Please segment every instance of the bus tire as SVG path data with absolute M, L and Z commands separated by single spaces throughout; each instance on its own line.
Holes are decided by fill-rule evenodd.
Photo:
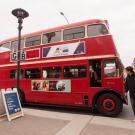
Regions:
M 123 104 L 121 100 L 118 96 L 115 95 L 110 93 L 108 93 L 100 95 L 97 101 L 97 104 L 96 104 L 98 112 L 105 116 L 114 117 L 115 117 L 121 113 L 123 108 Z

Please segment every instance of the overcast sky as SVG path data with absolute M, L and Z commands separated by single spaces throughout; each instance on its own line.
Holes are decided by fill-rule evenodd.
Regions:
M 66 24 L 66 22 L 59 12 L 61 11 L 64 12 L 70 23 L 81 21 L 89 19 L 99 18 L 100 19 L 105 19 L 109 21 L 110 29 L 115 41 L 116 45 L 117 48 L 120 54 L 122 61 L 125 66 L 131 65 L 134 57 L 135 57 L 135 4 L 135 0 L 1 0 L 0 3 L 0 19 L 0 40 L 4 40 L 8 38 L 13 37 L 17 35 L 17 20 L 13 15 L 12 17 L 11 11 L 16 8 L 23 8 L 29 12 L 30 16 L 24 20 L 22 33 L 24 34 L 37 31 L 44 29 L 61 25 Z

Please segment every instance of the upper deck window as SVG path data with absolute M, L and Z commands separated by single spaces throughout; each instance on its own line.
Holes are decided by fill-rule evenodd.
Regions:
M 12 41 L 11 44 L 11 49 L 13 50 L 17 50 L 18 46 L 18 40 L 14 40 L 16 41 Z M 21 44 L 20 48 L 23 48 L 24 46 L 24 39 L 21 40 Z
M 11 42 L 9 42 L 2 44 L 0 47 L 1 47 L 1 51 L 10 51 L 11 48 L 10 43 Z
M 41 43 L 41 36 L 39 35 L 37 36 L 35 36 L 26 38 L 25 46 L 28 47 L 38 45 L 42 44 Z
M 64 31 L 63 35 L 64 33 L 63 38 L 65 41 L 68 40 L 76 39 L 83 38 L 85 35 L 85 27 L 82 26 L 82 27 L 73 28 L 64 30 Z
M 43 39 L 42 40 L 43 44 L 51 43 L 56 42 L 62 41 L 61 40 L 61 31 L 57 31 L 55 32 L 47 33 L 43 35 Z
M 95 24 L 93 25 L 89 25 L 88 28 L 88 36 L 93 36 L 104 35 L 108 34 L 108 31 L 105 25 L 103 24 Z

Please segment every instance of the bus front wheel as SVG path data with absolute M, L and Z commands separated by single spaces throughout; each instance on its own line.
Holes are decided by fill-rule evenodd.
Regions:
M 96 103 L 97 109 L 99 112 L 100 113 L 105 116 L 107 116 L 114 117 L 118 115 L 122 112 L 123 106 L 123 104 L 121 100 L 118 96 L 115 95 L 110 93 L 108 93 L 100 95 L 97 101 L 97 105 Z

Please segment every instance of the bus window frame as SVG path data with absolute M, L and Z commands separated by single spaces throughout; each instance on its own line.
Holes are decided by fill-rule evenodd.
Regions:
M 118 71 L 117 71 L 119 68 L 119 66 L 116 58 L 114 59 L 115 58 L 112 58 L 108 59 L 104 59 L 103 61 L 103 65 L 102 69 L 103 71 L 103 75 L 104 79 L 115 78 L 119 78 L 120 77 L 120 73 L 118 76 Z M 114 76 L 106 76 L 105 73 L 104 69 L 105 65 L 105 61 L 106 63 L 108 61 L 114 61 L 115 62 L 116 70 L 114 71 L 116 71 L 116 75 Z
M 24 43 L 25 45 L 24 46 L 25 46 L 25 48 L 29 48 L 29 47 L 36 47 L 36 46 L 40 46 L 42 42 L 42 34 L 37 34 L 37 35 L 31 36 L 29 37 L 29 36 L 28 37 L 25 37 L 25 40 L 24 41 L 26 42 Z M 40 37 L 40 44 L 34 44 L 34 45 L 32 44 L 32 45 L 28 46 L 26 44 L 27 43 L 27 40 L 28 38 L 38 37 L 38 36 Z M 34 42 L 39 40 L 36 40 Z M 32 42 L 33 43 L 33 41 Z M 31 41 L 30 41 L 31 42 Z M 29 43 L 29 42 L 28 43 Z
M 27 80 L 40 79 L 42 78 L 41 69 L 42 71 L 41 67 L 28 67 L 23 69 L 24 71 L 24 79 Z M 32 70 L 33 69 L 39 69 L 40 74 L 39 72 L 40 77 L 36 78 L 33 78 L 29 77 L 31 78 L 26 78 L 26 71 L 28 70 Z
M 63 42 L 71 41 L 75 40 L 82 39 L 86 38 L 86 27 L 85 26 L 87 25 L 79 25 L 81 26 L 67 28 L 65 29 L 63 29 L 63 35 L 62 36 Z M 80 28 L 80 27 L 84 27 L 84 37 L 76 38 L 65 40 L 64 39 L 64 31 L 67 30 L 71 29 Z
M 41 78 L 44 79 L 48 80 L 51 79 L 57 79 L 55 80 L 63 79 L 63 66 L 59 66 L 56 65 L 52 66 L 43 66 L 41 69 L 41 76 L 42 74 Z M 43 75 L 43 70 L 46 68 L 53 68 L 54 67 L 60 67 L 60 76 L 58 78 L 54 77 L 48 77 L 44 78 Z
M 44 45 L 45 44 L 46 45 L 47 44 L 51 44 L 61 42 L 63 41 L 63 30 L 61 28 L 60 30 L 52 31 L 45 33 L 41 34 L 41 41 L 42 39 L 41 43 Z M 61 35 L 60 41 L 54 42 L 52 42 L 44 43 L 43 40 L 44 35 L 49 33 L 53 33 L 54 32 L 60 32 L 60 37 Z
M 86 27 L 87 27 L 86 30 L 87 28 L 86 34 L 88 38 L 99 37 L 104 36 L 111 35 L 109 29 L 107 25 L 103 23 L 95 23 L 91 24 L 87 24 Z M 104 25 L 108 32 L 108 34 L 103 34 L 91 36 L 88 35 L 88 27 L 93 25 Z
M 16 40 L 12 40 L 11 43 L 11 49 L 12 51 L 15 50 L 15 51 L 18 50 L 18 44 L 16 45 L 17 47 L 17 49 L 13 49 L 12 48 L 12 42 L 14 42 L 18 41 L 18 39 Z M 20 44 L 20 48 L 21 50 L 22 49 L 23 49 L 25 45 L 25 41 L 23 37 L 21 40 L 22 42 L 23 40 L 22 48 L 21 48 L 21 46 Z M 13 46 L 14 46 L 14 45 L 13 44 Z
M 12 80 L 16 80 L 17 78 L 17 69 L 12 69 L 10 70 L 9 71 L 9 79 Z M 21 75 L 21 77 L 19 74 L 19 78 L 20 80 L 24 79 L 24 69 L 20 69 Z M 14 78 L 11 78 L 11 71 L 14 71 Z
M 81 64 L 77 65 L 71 64 L 73 65 L 68 64 L 70 65 L 64 65 L 63 68 L 63 79 L 83 79 L 88 77 L 88 68 L 87 64 Z M 77 66 L 84 66 L 86 69 L 85 74 L 87 75 L 84 77 L 65 77 L 64 75 L 64 71 L 65 67 L 76 67 Z

